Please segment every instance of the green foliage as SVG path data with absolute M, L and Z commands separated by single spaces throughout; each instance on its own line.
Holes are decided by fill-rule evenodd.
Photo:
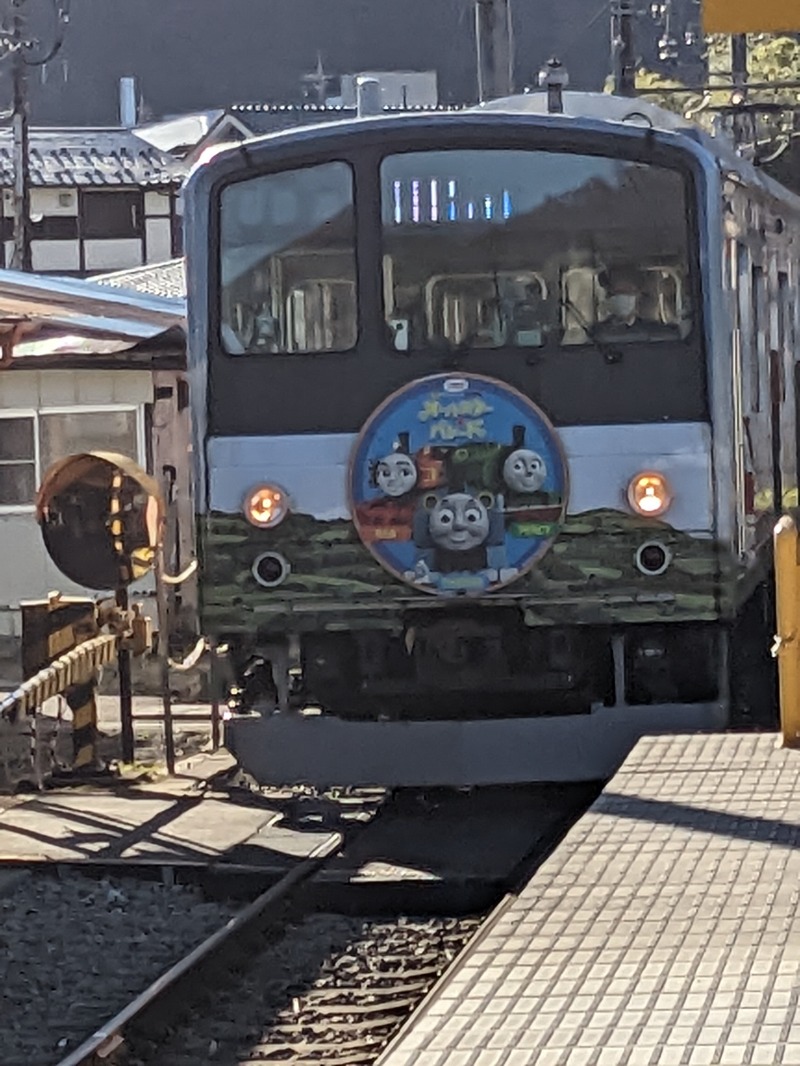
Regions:
M 733 120 L 730 114 L 724 115 L 719 111 L 732 103 L 731 37 L 723 35 L 714 35 L 707 38 L 705 57 L 708 68 L 708 90 L 702 93 L 688 93 L 680 82 L 645 69 L 637 71 L 636 88 L 646 92 L 647 100 L 667 110 L 683 115 L 709 131 L 721 120 L 729 125 Z M 749 104 L 786 104 L 786 111 L 756 113 L 755 134 L 756 144 L 751 146 L 751 152 L 759 161 L 770 160 L 765 169 L 784 183 L 800 192 L 796 175 L 797 136 L 794 132 L 793 108 L 800 106 L 800 88 L 756 88 L 748 91 L 747 100 Z M 757 34 L 748 36 L 748 74 L 750 84 L 792 82 L 800 82 L 800 41 L 788 35 Z M 613 91 L 613 83 L 608 83 L 606 91 Z
M 748 36 L 748 63 L 750 80 L 754 82 L 800 81 L 800 42 L 791 37 L 759 34 Z M 729 84 L 731 73 L 730 48 L 730 37 L 715 34 L 707 39 L 707 61 L 711 80 L 715 80 L 714 75 L 722 76 Z M 755 99 L 778 99 L 793 103 L 800 99 L 798 90 L 779 90 L 759 90 L 754 94 Z

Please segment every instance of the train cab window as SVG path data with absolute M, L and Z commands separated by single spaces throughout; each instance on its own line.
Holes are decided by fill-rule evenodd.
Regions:
M 455 344 L 478 348 L 494 348 L 509 344 L 518 347 L 541 347 L 548 325 L 548 294 L 546 282 L 540 275 L 530 271 L 519 273 L 499 272 L 495 274 L 444 275 L 430 279 L 425 290 L 425 324 L 429 336 L 444 336 Z
M 677 171 L 625 160 L 537 150 L 456 148 L 386 156 L 381 166 L 384 314 L 395 350 L 541 347 L 550 344 L 591 344 L 601 332 L 619 342 L 688 337 L 691 327 L 689 271 L 689 213 L 685 178 Z
M 222 192 L 220 211 L 220 331 L 223 348 L 231 355 L 341 351 L 354 347 L 357 336 L 356 260 L 352 170 L 346 163 L 331 163 L 254 177 L 227 186 Z
M 587 344 L 593 339 L 616 343 L 631 341 L 655 341 L 687 337 L 691 327 L 690 309 L 685 280 L 680 271 L 671 265 L 613 265 L 607 268 L 575 268 L 565 271 L 562 277 L 562 343 L 566 345 Z

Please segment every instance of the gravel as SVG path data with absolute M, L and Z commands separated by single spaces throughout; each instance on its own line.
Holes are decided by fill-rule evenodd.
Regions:
M 0 885 L 0 987 L 3 993 L 0 1014 L 0 1056 L 3 1066 L 53 1066 L 192 948 L 221 926 L 238 908 L 233 904 L 204 901 L 199 891 L 191 887 L 148 882 L 126 877 L 98 880 L 70 873 L 62 879 L 27 874 Z
M 398 917 L 392 920 L 354 919 L 319 913 L 287 928 L 282 939 L 264 948 L 243 972 L 232 976 L 205 1001 L 196 1003 L 191 1012 L 158 1046 L 141 1044 L 127 1061 L 130 1066 L 236 1066 L 261 1062 L 290 1066 L 292 1062 L 330 1066 L 348 1063 L 367 1064 L 373 1061 L 479 927 L 480 919 Z

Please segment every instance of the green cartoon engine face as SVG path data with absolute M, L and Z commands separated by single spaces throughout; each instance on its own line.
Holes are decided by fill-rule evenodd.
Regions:
M 519 449 L 512 452 L 506 459 L 503 465 L 503 478 L 508 488 L 519 493 L 530 493 L 537 492 L 545 482 L 547 475 L 547 466 L 541 455 L 529 449 Z

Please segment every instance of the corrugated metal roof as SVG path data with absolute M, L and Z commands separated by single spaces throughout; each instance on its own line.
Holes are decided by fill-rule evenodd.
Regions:
M 161 263 L 148 265 L 112 273 L 94 276 L 91 280 L 96 283 L 116 288 L 154 296 L 173 298 L 185 298 L 186 292 L 185 261 L 181 258 Z
M 34 356 L 60 350 L 67 344 L 70 351 L 89 350 L 100 352 L 118 351 L 167 334 L 183 334 L 185 330 L 185 301 L 132 292 L 114 291 L 90 281 L 39 275 L 0 269 L 0 340 L 11 339 L 16 357 Z
M 126 129 L 71 129 L 49 128 L 30 130 L 30 172 L 32 186 L 164 186 L 181 182 L 187 173 L 186 165 Z M 8 128 L 0 130 L 0 186 L 11 187 L 13 183 L 13 144 L 11 132 Z

